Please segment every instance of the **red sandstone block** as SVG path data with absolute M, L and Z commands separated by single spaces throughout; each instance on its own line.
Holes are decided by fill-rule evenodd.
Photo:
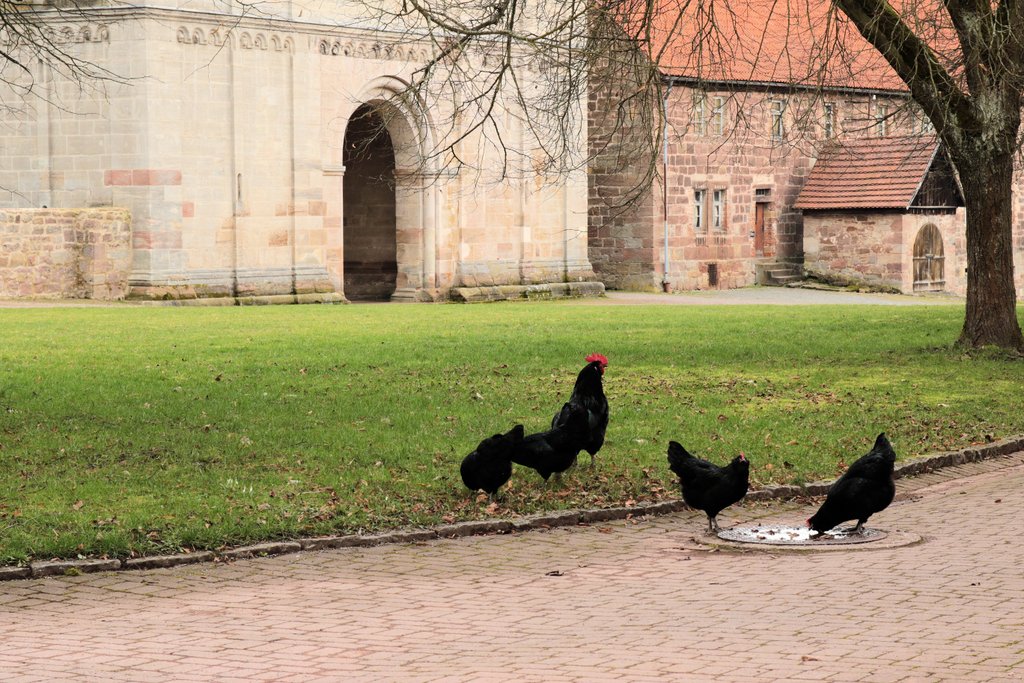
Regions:
M 131 171 L 132 177 L 131 185 L 142 186 L 173 185 L 181 185 L 181 172 L 177 170 L 143 169 L 135 169 Z
M 194 202 L 189 201 L 185 201 L 181 203 L 182 215 L 183 218 L 189 218 L 194 217 L 195 213 L 195 207 Z
M 107 186 L 128 186 L 132 184 L 132 171 L 128 170 L 108 170 L 104 172 L 104 184 Z

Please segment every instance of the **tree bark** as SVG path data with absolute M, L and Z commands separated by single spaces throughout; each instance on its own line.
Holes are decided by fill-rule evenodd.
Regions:
M 1024 341 L 1017 317 L 1012 244 L 1013 209 L 1012 204 L 1013 156 L 1005 153 L 986 154 L 976 149 L 963 153 L 952 152 L 959 170 L 967 207 L 966 224 L 967 256 L 967 293 L 965 321 L 958 343 L 961 347 L 974 348 L 991 345 L 1024 351 Z

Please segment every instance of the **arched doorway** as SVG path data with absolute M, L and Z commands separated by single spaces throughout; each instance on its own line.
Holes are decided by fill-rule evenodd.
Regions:
M 343 161 L 345 169 L 343 188 L 344 291 L 347 298 L 354 301 L 388 300 L 396 290 L 397 268 L 395 149 L 384 119 L 374 107 L 364 104 L 355 111 L 349 120 L 344 138 Z
M 945 287 L 944 272 L 944 252 L 941 234 L 934 224 L 929 223 L 921 228 L 915 240 L 913 251 L 913 269 L 914 276 L 913 291 L 943 291 Z

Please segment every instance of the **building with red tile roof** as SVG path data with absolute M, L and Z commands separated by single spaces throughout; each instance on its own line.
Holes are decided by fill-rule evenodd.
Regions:
M 950 161 L 934 135 L 852 140 L 831 145 L 821 152 L 794 205 L 803 215 L 804 268 L 827 279 L 836 277 L 906 292 L 944 291 L 962 293 L 966 291 L 963 195 Z
M 962 193 L 937 139 L 932 136 L 908 136 L 852 140 L 833 144 L 822 150 L 793 207 L 804 211 L 848 209 L 885 209 L 906 210 L 916 206 L 933 206 L 930 202 L 939 201 L 924 195 L 933 184 L 928 184 L 929 174 L 942 173 L 946 191 L 941 200 L 941 207 L 963 206 Z
M 631 130 L 623 121 L 653 125 L 650 117 L 624 116 L 606 79 L 592 84 L 590 119 L 591 150 L 589 256 L 597 274 L 609 288 L 683 290 L 738 287 L 768 281 L 770 271 L 802 271 L 807 251 L 829 276 L 875 281 L 906 291 L 920 291 L 916 277 L 907 277 L 909 259 L 937 253 L 936 240 L 943 241 L 946 269 L 959 268 L 957 277 L 925 278 L 933 288 L 964 294 L 962 271 L 964 220 L 963 201 L 954 171 L 936 142 L 933 129 L 889 65 L 829 3 L 686 3 L 681 0 L 666 0 L 644 45 L 645 54 L 658 65 L 659 93 L 666 114 L 665 141 L 654 167 L 616 146 L 631 134 L 650 135 L 650 130 Z M 816 230 L 829 222 L 846 227 L 864 221 L 864 211 L 902 217 L 885 234 L 849 232 L 861 241 L 833 244 L 845 253 L 818 259 L 821 242 L 805 233 L 809 214 L 815 214 Z M 860 257 L 883 252 L 894 255 L 883 275 L 867 277 L 855 264 Z M 1015 241 L 1018 288 L 1024 296 L 1024 237 L 1019 229 Z M 925 223 L 934 224 L 921 254 L 911 256 Z M 649 188 L 627 202 L 628 194 L 653 172 L 656 176 Z M 914 218 L 930 213 L 926 201 L 938 201 L 931 223 Z M 1024 216 L 1024 204 L 1017 203 L 1018 224 Z M 947 193 L 935 200 L 936 187 Z

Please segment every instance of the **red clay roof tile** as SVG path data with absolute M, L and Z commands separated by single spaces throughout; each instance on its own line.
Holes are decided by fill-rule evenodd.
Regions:
M 826 148 L 819 156 L 795 204 L 795 208 L 806 210 L 850 209 L 906 209 L 911 205 L 936 154 L 938 142 L 935 138 L 914 136 L 851 140 Z
M 651 22 L 650 35 L 638 27 L 654 61 L 665 75 L 709 81 L 741 82 L 764 84 L 798 84 L 812 87 L 847 88 L 907 92 L 906 86 L 880 54 L 864 39 L 849 20 L 825 0 L 783 0 L 772 2 L 735 1 L 731 3 L 694 3 L 687 0 L 658 0 Z

